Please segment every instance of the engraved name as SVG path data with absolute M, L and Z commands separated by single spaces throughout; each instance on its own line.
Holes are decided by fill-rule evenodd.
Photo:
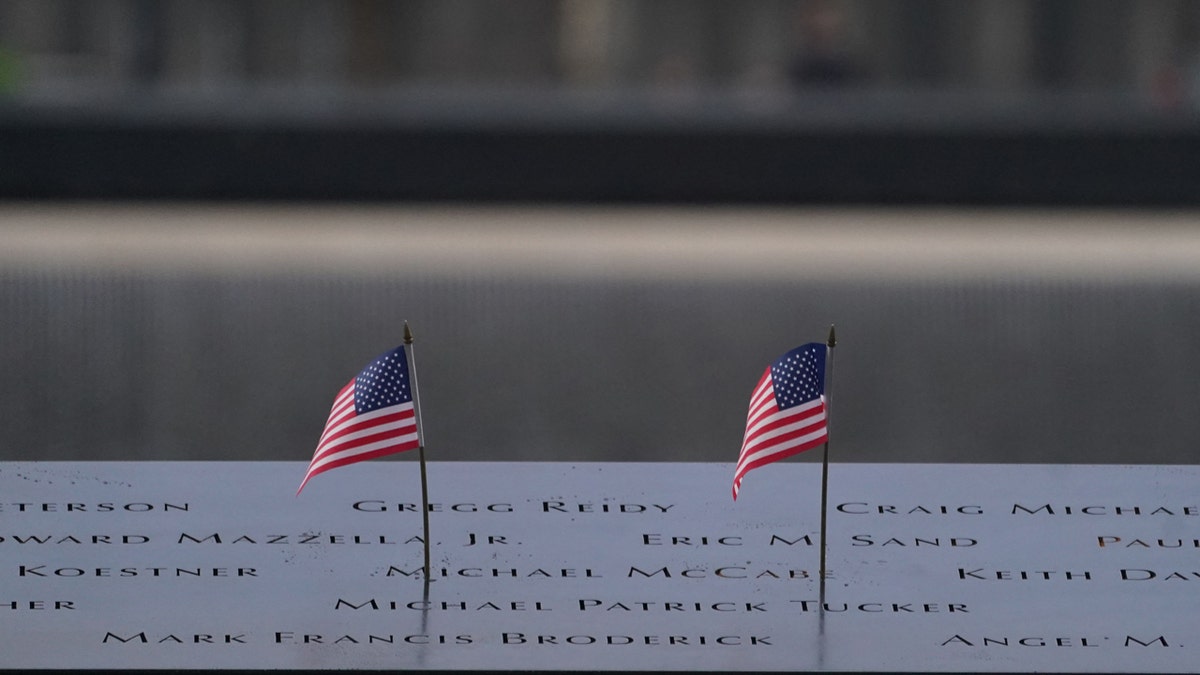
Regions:
M 464 568 L 435 568 L 432 573 L 432 578 L 444 577 L 485 578 L 602 578 L 601 574 L 589 568 L 495 568 L 468 567 Z M 416 567 L 407 570 L 396 566 L 389 566 L 384 575 L 388 577 L 402 577 L 420 579 L 424 579 L 424 568 Z
M 1155 506 L 1121 505 L 1055 505 L 1048 503 L 1040 505 L 1030 505 L 1014 504 L 1010 512 L 1013 515 L 1062 515 L 1119 516 L 1200 516 L 1200 506 L 1169 506 L 1161 505 Z
M 86 577 L 109 578 L 144 577 L 201 578 L 242 578 L 259 576 L 257 568 L 249 567 L 196 567 L 192 568 L 178 567 L 91 567 L 87 568 L 73 567 L 49 567 L 45 565 L 20 565 L 18 569 L 18 577 L 48 577 L 73 578 Z
M 422 543 L 422 539 L 415 535 L 406 539 L 397 539 L 387 535 L 309 533 L 299 534 L 223 534 L 219 533 L 199 534 L 181 533 L 175 542 L 179 544 L 252 544 L 277 545 L 391 545 L 413 543 Z
M 1200 539 L 1150 539 L 1128 538 L 1108 535 L 1097 537 L 1098 548 L 1103 548 L 1186 549 L 1200 548 Z
M 106 502 L 94 503 L 72 502 L 46 502 L 40 503 L 18 502 L 0 503 L 0 512 L 11 513 L 49 512 L 60 513 L 103 513 L 107 512 L 128 513 L 163 512 L 185 512 L 190 511 L 190 503 L 156 503 L 138 502 L 126 503 Z
M 0 544 L 9 543 L 22 545 L 29 544 L 37 545 L 48 544 L 56 545 L 63 544 L 144 544 L 150 541 L 149 536 L 141 535 L 31 535 L 0 535 Z

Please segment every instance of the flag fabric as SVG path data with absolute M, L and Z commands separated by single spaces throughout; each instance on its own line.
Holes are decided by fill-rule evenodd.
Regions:
M 301 491 L 313 476 L 344 465 L 418 448 L 420 444 L 411 386 L 408 361 L 403 345 L 381 355 L 369 364 L 337 394 L 320 440 L 297 493 Z
M 828 438 L 825 399 L 825 368 L 828 346 L 820 343 L 808 343 L 787 352 L 766 369 L 751 396 L 744 437 L 733 481 L 733 500 L 737 499 L 743 477 L 748 471 L 807 450 L 825 442 Z

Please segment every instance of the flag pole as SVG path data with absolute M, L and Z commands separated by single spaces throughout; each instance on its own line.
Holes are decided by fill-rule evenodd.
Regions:
M 425 447 L 418 390 L 418 385 L 413 346 L 414 338 L 406 320 L 404 326 L 404 343 L 407 355 L 412 385 L 412 395 L 418 440 L 418 444 L 422 497 L 423 530 L 424 534 L 424 576 L 427 584 L 431 578 L 431 549 L 429 521 L 429 505 L 425 451 Z
M 827 341 L 828 348 L 825 373 L 825 421 L 827 438 L 823 449 L 820 526 L 819 600 L 822 611 L 825 603 L 826 575 L 826 540 L 828 473 L 829 441 L 833 359 L 833 350 L 836 345 L 835 327 L 831 324 Z

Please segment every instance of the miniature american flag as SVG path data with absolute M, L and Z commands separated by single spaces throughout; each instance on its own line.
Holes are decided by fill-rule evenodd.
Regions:
M 411 388 L 408 361 L 403 347 L 398 347 L 375 359 L 341 390 L 336 397 L 314 455 L 298 490 L 297 495 L 312 477 L 325 471 L 349 464 L 417 448 L 420 444 Z
M 812 448 L 827 441 L 825 397 L 825 365 L 828 346 L 820 343 L 808 343 L 786 353 L 766 369 L 751 396 L 744 437 L 733 481 L 733 499 L 737 499 L 743 477 L 748 471 Z

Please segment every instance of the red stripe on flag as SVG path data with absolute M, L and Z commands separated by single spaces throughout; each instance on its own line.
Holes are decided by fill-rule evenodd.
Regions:
M 350 455 L 329 461 L 318 466 L 311 465 L 296 493 L 299 494 L 311 478 L 332 469 L 358 462 L 377 458 L 400 452 L 418 448 L 418 440 L 414 439 L 399 446 L 389 446 L 382 448 Z
M 389 413 L 374 417 L 365 416 L 354 418 L 353 423 L 346 424 L 321 440 L 314 454 L 318 456 L 323 455 L 329 448 L 338 447 L 353 447 L 366 443 L 363 436 L 348 438 L 355 434 L 360 434 L 375 428 L 411 420 L 411 424 L 406 424 L 395 427 L 397 433 L 404 427 L 412 427 L 415 431 L 415 413 L 410 403 L 382 410 L 396 410 Z M 394 431 L 388 428 L 378 433 L 388 433 Z
M 824 405 L 820 405 L 791 415 L 783 415 L 769 421 L 763 420 L 755 423 L 762 426 L 757 426 L 744 439 L 743 444 L 742 455 L 761 444 L 771 445 L 781 441 L 780 434 L 774 433 L 782 429 L 799 425 L 798 429 L 807 430 L 820 426 L 824 426 Z
M 732 487 L 733 499 L 737 499 L 743 477 L 751 470 L 802 452 L 824 443 L 828 439 L 823 398 L 807 404 L 783 411 L 778 408 L 771 379 L 771 370 L 768 366 L 753 393 L 747 417 L 746 429 Z
M 355 414 L 353 379 L 337 395 L 316 450 L 298 490 L 298 495 L 311 478 L 333 468 L 418 448 L 419 444 L 414 406 L 409 402 L 359 415 Z

